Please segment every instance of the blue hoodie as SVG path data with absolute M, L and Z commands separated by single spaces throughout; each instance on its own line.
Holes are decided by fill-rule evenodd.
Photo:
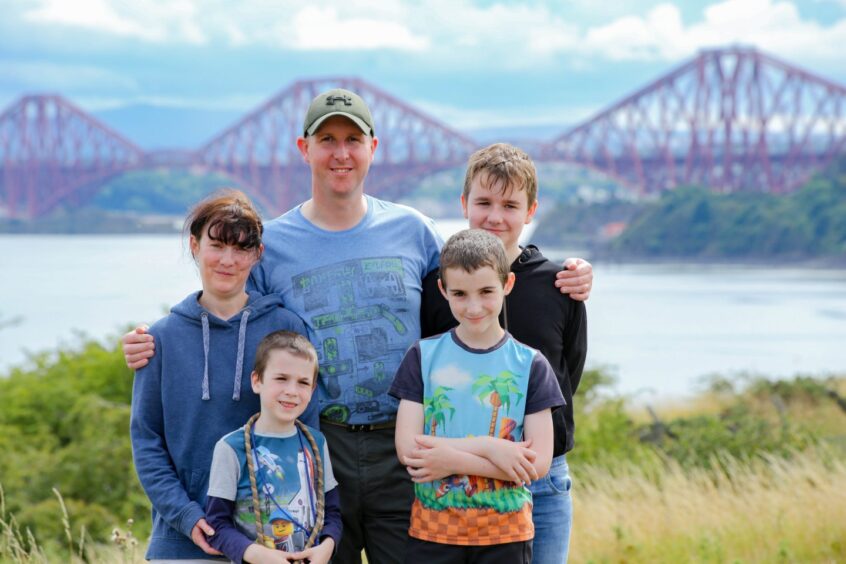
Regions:
M 223 436 L 245 423 L 250 416 L 260 410 L 259 397 L 252 391 L 250 377 L 258 344 L 269 332 L 285 329 L 305 334 L 305 327 L 299 317 L 283 308 L 280 296 L 250 293 L 246 307 L 231 319 L 222 320 L 199 305 L 199 292 L 190 295 L 149 329 L 155 339 L 156 355 L 135 375 L 130 426 L 134 460 L 139 479 L 152 504 L 153 529 L 146 557 L 150 559 L 175 559 L 210 558 L 189 539 L 192 528 L 204 514 L 210 466 L 215 443 Z M 307 424 L 317 426 L 317 402 L 312 402 L 301 418 Z

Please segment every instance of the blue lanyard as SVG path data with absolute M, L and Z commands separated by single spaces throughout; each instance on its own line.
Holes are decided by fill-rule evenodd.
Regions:
M 315 493 L 314 489 L 313 470 L 311 461 L 314 456 L 310 457 L 303 441 L 302 435 L 299 429 L 295 428 L 296 434 L 302 451 L 304 455 L 304 463 L 310 507 L 312 516 L 316 515 L 316 506 L 314 498 Z M 265 490 L 260 470 L 256 475 L 258 491 L 262 492 L 267 498 L 271 500 L 278 510 L 297 528 L 303 531 L 306 536 L 311 535 L 311 529 L 297 520 L 284 508 L 278 503 L 276 499 Z M 257 469 L 261 470 L 263 466 L 260 462 L 256 453 L 257 449 L 257 443 L 253 425 L 250 429 L 252 448 L 252 455 L 254 459 L 254 464 Z

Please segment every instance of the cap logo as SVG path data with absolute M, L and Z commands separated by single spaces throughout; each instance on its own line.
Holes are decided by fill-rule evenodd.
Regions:
M 340 102 L 347 106 L 351 106 L 353 105 L 351 97 L 344 95 L 340 95 L 336 96 L 331 96 L 327 97 L 326 101 L 326 105 L 329 106 L 335 105 L 336 102 Z

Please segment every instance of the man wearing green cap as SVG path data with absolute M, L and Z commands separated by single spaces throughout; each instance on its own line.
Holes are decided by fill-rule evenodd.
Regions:
M 340 484 L 344 534 L 333 562 L 359 562 L 361 550 L 365 548 L 370 564 L 393 563 L 401 560 L 406 541 L 413 491 L 409 475 L 397 459 L 393 441 L 397 404 L 387 393 L 403 354 L 420 335 L 419 313 L 423 278 L 437 266 L 442 241 L 432 221 L 411 208 L 373 198 L 364 193 L 364 183 L 378 144 L 371 114 L 363 100 L 353 92 L 335 88 L 316 97 L 309 107 L 297 145 L 311 172 L 311 199 L 264 226 L 265 256 L 251 278 L 259 292 L 281 294 L 286 306 L 302 317 L 320 357 L 319 400 L 321 428 L 329 444 L 335 473 Z
M 406 349 L 420 337 L 420 304 L 423 278 L 437 266 L 442 241 L 431 219 L 408 207 L 376 199 L 364 193 L 364 183 L 378 145 L 371 113 L 362 99 L 350 90 L 334 89 L 317 96 L 309 105 L 297 146 L 311 170 L 311 198 L 264 226 L 264 256 L 251 275 L 251 286 L 265 294 L 280 293 L 286 306 L 303 318 L 319 355 L 320 375 L 318 386 L 321 426 L 330 447 L 334 474 L 339 481 L 344 531 L 333 563 L 358 563 L 363 548 L 370 564 L 386 564 L 400 561 L 405 548 L 413 491 L 411 479 L 395 455 L 394 432 L 397 403 L 387 392 Z M 124 350 L 130 369 L 145 365 L 154 348 L 147 335 L 135 332 L 124 335 Z M 562 291 L 584 292 L 593 278 L 589 264 L 564 280 Z

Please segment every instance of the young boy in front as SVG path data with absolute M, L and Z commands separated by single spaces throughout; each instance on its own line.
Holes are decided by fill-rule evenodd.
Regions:
M 547 473 L 552 456 L 552 409 L 565 403 L 550 365 L 540 353 L 514 340 L 498 323 L 504 299 L 515 283 L 501 240 L 482 230 L 465 230 L 450 238 L 441 251 L 439 287 L 459 325 L 447 333 L 419 341 L 409 349 L 397 372 L 390 393 L 401 400 L 397 415 L 396 443 L 399 460 L 407 466 L 416 486 L 405 563 L 530 563 L 533 529 L 531 494 L 525 485 Z
M 535 533 L 533 544 L 533 564 L 562 564 L 567 561 L 572 517 L 571 482 L 565 454 L 574 448 L 573 396 L 578 388 L 587 353 L 587 321 L 584 303 L 559 294 L 552 284 L 560 267 L 549 261 L 533 244 L 521 248 L 519 241 L 523 228 L 532 221 L 538 207 L 538 181 L 535 167 L 529 156 L 517 147 L 503 143 L 496 143 L 477 151 L 469 158 L 461 201 L 462 208 L 471 228 L 485 229 L 503 241 L 511 271 L 516 277 L 515 289 L 506 297 L 500 320 L 506 330 L 518 340 L 540 351 L 552 366 L 565 401 L 565 406 L 553 413 L 553 459 L 548 476 L 531 484 Z M 437 270 L 424 280 L 421 320 L 423 337 L 441 333 L 456 325 L 448 305 L 437 289 Z
M 224 436 L 215 446 L 210 474 L 206 513 L 208 522 L 215 531 L 208 543 L 236 563 L 285 563 L 303 560 L 316 564 L 327 564 L 340 540 L 341 526 L 339 495 L 324 437 L 319 431 L 296 421 L 308 405 L 316 385 L 318 363 L 316 351 L 306 337 L 289 331 L 277 331 L 266 336 L 259 344 L 251 379 L 253 389 L 260 397 L 261 412 L 249 420 L 246 425 Z

